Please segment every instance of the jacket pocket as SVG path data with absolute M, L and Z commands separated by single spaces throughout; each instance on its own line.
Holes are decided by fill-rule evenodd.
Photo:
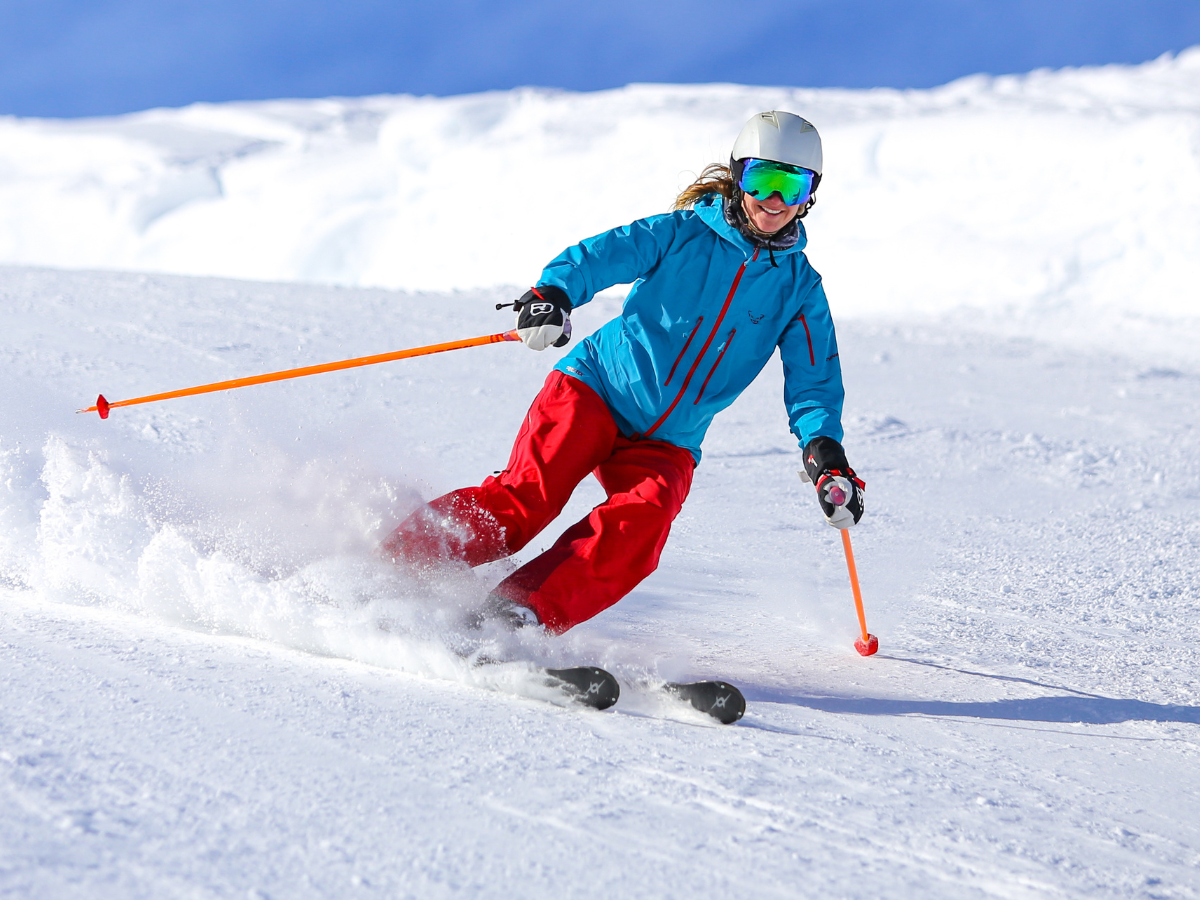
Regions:
M 689 347 L 692 340 L 700 328 L 704 320 L 704 316 L 699 316 L 695 325 L 689 334 L 681 351 L 674 362 L 664 383 L 664 387 L 669 385 L 678 366 L 684 357 Z
M 797 318 L 801 323 L 804 329 L 810 358 L 810 365 L 815 366 L 815 358 L 812 340 L 811 332 L 805 316 L 801 313 Z
M 707 385 L 720 364 L 725 354 L 729 348 L 736 333 L 737 329 L 733 328 L 730 332 L 713 365 L 701 386 L 693 405 L 698 405 L 704 395 Z

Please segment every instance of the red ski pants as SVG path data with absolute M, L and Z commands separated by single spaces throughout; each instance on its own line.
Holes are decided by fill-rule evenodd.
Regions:
M 532 609 L 547 629 L 558 634 L 592 617 L 621 599 L 656 568 L 671 526 L 690 489 L 695 464 L 690 452 L 663 441 L 631 440 L 620 433 L 603 399 L 583 382 L 553 370 L 530 409 L 516 439 L 506 470 L 475 487 L 452 491 L 411 514 L 384 543 L 384 550 L 395 560 L 422 567 L 459 559 L 474 567 L 518 552 L 560 513 L 578 483 L 593 471 L 608 498 L 565 532 L 552 547 L 506 578 L 494 593 Z

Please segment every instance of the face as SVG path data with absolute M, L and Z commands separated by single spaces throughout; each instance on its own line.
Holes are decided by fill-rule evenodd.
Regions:
M 785 227 L 795 218 L 801 208 L 799 204 L 790 207 L 785 205 L 779 193 L 774 193 L 762 201 L 743 193 L 742 206 L 751 224 L 762 234 L 773 234 Z

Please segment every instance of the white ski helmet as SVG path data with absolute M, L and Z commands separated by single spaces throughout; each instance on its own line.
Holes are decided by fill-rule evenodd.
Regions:
M 735 141 L 731 155 L 731 168 L 739 161 L 751 157 L 793 165 L 808 169 L 820 176 L 822 172 L 822 147 L 820 137 L 815 127 L 806 120 L 792 113 L 780 111 L 769 111 L 757 114 L 748 121 Z

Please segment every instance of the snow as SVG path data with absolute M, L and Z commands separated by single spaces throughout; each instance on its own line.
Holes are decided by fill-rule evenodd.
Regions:
M 1177 286 L 1200 281 L 1200 171 L 1196 163 L 1200 101 L 1200 47 L 1144 65 L 964 79 L 931 91 L 841 91 L 722 86 L 636 86 L 588 94 L 529 89 L 445 98 L 402 96 L 190 106 L 106 119 L 66 121 L 0 119 L 0 263 L 99 268 L 436 291 L 525 284 L 564 243 L 669 207 L 677 191 L 708 163 L 726 161 L 731 139 L 749 115 L 771 106 L 804 112 L 822 131 L 828 165 L 818 208 L 822 238 L 813 254 L 824 276 L 838 284 L 845 313 L 1061 305 L 1083 300 L 1123 309 L 1135 295 L 1172 314 L 1195 314 L 1194 296 L 1180 297 Z
M 1200 51 L 1138 67 L 1048 72 L 905 93 L 643 86 L 590 95 L 524 91 L 440 100 L 402 97 L 201 106 L 84 122 L 5 120 L 0 180 L 0 353 L 6 380 L 0 398 L 0 894 L 45 897 L 1139 897 L 1200 897 L 1200 835 L 1191 800 L 1200 780 L 1200 356 L 1200 184 Z M 472 668 L 454 622 L 496 582 L 599 500 L 599 486 L 585 481 L 561 520 L 514 561 L 419 582 L 374 557 L 377 540 L 420 501 L 500 469 L 527 406 L 557 354 L 504 344 L 94 415 L 73 414 L 102 391 L 111 399 L 497 331 L 512 318 L 493 309 L 568 241 L 666 206 L 687 169 L 717 158 L 748 111 L 776 105 L 809 114 L 825 134 L 830 173 L 810 222 L 811 250 L 836 314 L 848 393 L 846 448 L 868 484 L 868 514 L 852 534 L 878 656 L 862 660 L 838 536 L 820 518 L 786 427 L 777 361 L 715 425 L 659 571 L 616 607 L 560 638 L 488 635 L 487 649 L 531 662 L 604 664 L 623 680 L 622 702 L 604 714 L 564 707 L 522 663 Z M 655 692 L 661 681 L 688 677 L 724 677 L 745 689 L 750 710 L 738 726 L 718 728 Z M 574 315 L 583 335 L 620 309 L 615 290 Z M 526 188 L 538 172 L 557 186 L 545 199 Z

